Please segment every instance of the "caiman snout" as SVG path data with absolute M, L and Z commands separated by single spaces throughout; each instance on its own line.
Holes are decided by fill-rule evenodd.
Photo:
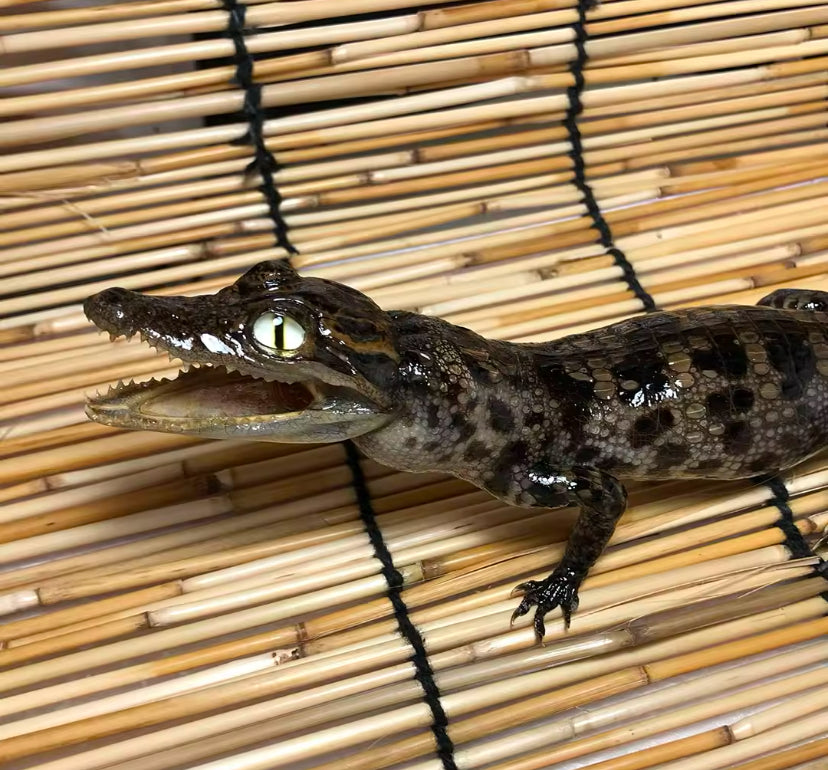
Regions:
M 134 331 L 134 327 L 130 315 L 125 309 L 129 300 L 137 295 L 133 292 L 119 287 L 109 288 L 86 299 L 84 303 L 84 312 L 98 327 L 115 334 L 131 335 Z

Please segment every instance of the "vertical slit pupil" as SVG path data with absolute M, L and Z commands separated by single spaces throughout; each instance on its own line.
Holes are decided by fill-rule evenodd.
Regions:
M 274 346 L 277 349 L 284 349 L 285 345 L 284 320 L 282 316 L 274 315 L 273 318 L 274 334 L 273 332 Z

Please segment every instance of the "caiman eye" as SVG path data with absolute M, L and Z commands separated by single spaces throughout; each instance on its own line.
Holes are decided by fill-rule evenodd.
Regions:
M 260 344 L 268 348 L 281 351 L 292 351 L 298 349 L 302 344 L 305 338 L 305 330 L 298 322 L 288 316 L 268 312 L 258 316 L 253 325 L 253 337 Z

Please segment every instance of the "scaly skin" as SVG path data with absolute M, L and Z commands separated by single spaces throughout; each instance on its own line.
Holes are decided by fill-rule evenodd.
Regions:
M 87 300 L 85 310 L 95 325 L 116 335 L 140 333 L 152 344 L 188 362 L 214 367 L 190 372 L 174 382 L 122 387 L 90 401 L 88 412 L 93 419 L 113 425 L 217 437 L 243 437 L 275 441 L 336 441 L 351 437 L 366 455 L 405 472 L 447 471 L 514 505 L 532 507 L 580 506 L 581 512 L 560 564 L 546 580 L 518 585 L 524 597 L 513 616 L 526 614 L 535 605 L 535 633 L 544 636 L 544 614 L 560 605 L 567 625 L 577 605 L 578 588 L 607 543 L 627 501 L 621 479 L 742 478 L 785 469 L 827 446 L 828 436 L 828 294 L 803 290 L 779 290 L 754 307 L 724 306 L 655 313 L 546 344 L 515 344 L 490 340 L 439 319 L 401 311 L 385 312 L 354 289 L 316 278 L 302 278 L 282 262 L 268 262 L 254 268 L 216 296 L 157 298 L 112 288 Z M 284 350 L 263 345 L 253 333 L 254 322 L 269 313 L 294 320 L 304 335 L 300 346 Z M 240 374 L 227 374 L 221 366 L 235 368 Z

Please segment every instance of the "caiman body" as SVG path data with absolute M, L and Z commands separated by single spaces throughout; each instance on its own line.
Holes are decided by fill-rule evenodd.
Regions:
M 522 584 L 523 599 L 515 614 L 525 614 L 536 604 L 535 631 L 543 635 L 543 614 L 560 605 L 567 623 L 577 604 L 577 589 L 608 540 L 627 501 L 621 479 L 711 478 L 734 479 L 781 471 L 825 447 L 828 438 L 828 294 L 782 289 L 755 306 L 704 307 L 652 314 L 546 344 L 516 344 L 490 340 L 439 319 L 401 311 L 384 312 L 362 293 L 322 279 L 301 277 L 283 262 L 261 263 L 217 295 L 193 297 L 150 297 L 114 288 L 89 298 L 84 309 L 95 324 L 114 335 L 140 334 L 149 343 L 197 367 L 168 382 L 122 386 L 89 401 L 88 414 L 97 421 L 128 428 L 285 442 L 354 440 L 364 453 L 387 465 L 406 471 L 447 471 L 514 505 L 541 507 L 580 506 L 581 512 L 562 561 L 547 580 Z

